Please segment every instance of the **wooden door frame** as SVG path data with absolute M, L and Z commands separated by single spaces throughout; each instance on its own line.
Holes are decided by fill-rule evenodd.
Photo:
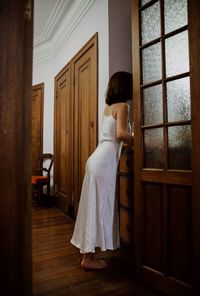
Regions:
M 134 268 L 136 277 L 141 278 L 142 254 L 142 241 L 141 236 L 143 231 L 142 226 L 142 199 L 138 197 L 142 196 L 141 175 L 142 154 L 140 150 L 142 146 L 142 138 L 140 126 L 141 110 L 141 100 L 139 99 L 141 96 L 140 84 L 141 70 L 141 61 L 137 58 L 140 56 L 139 43 L 139 15 L 138 6 L 139 0 L 132 0 L 132 35 L 133 71 L 133 86 L 134 108 L 135 134 L 135 143 L 136 143 L 134 151 L 134 183 L 135 187 L 134 218 L 134 241 L 136 242 L 134 245 Z M 200 290 L 200 274 L 199 270 L 200 262 L 200 240 L 199 236 L 200 222 L 200 181 L 199 177 L 200 165 L 200 132 L 200 119 L 199 115 L 200 105 L 200 99 L 192 100 L 191 108 L 192 120 L 192 137 L 193 141 L 192 146 L 192 201 L 193 231 L 192 235 L 193 239 L 192 243 L 193 247 L 193 277 L 195 289 Z M 200 24 L 198 20 L 200 13 L 200 2 L 189 0 L 188 5 L 189 30 L 190 78 L 191 97 L 200 98 L 200 89 L 197 81 L 197 77 L 200 77 L 200 42 L 199 40 Z M 162 282 L 164 289 L 173 295 L 173 291 L 167 288 L 167 282 Z M 174 289 L 178 289 L 181 287 L 174 285 Z M 183 289 L 183 295 L 187 295 L 187 292 Z M 153 278 L 149 278 L 149 284 L 153 279 Z M 155 275 L 154 280 L 157 280 Z
M 140 56 L 139 45 L 139 34 L 138 36 L 139 28 L 139 22 L 138 1 L 132 0 L 132 52 L 133 60 L 132 58 L 133 78 L 133 94 L 134 102 L 133 100 L 134 124 L 134 140 L 137 144 L 134 148 L 134 242 L 135 240 L 134 247 L 134 270 L 136 277 L 140 278 L 140 269 L 142 262 L 141 263 L 142 251 L 141 237 L 142 231 L 141 223 L 142 219 L 141 212 L 142 204 L 141 199 L 135 197 L 141 196 L 141 188 L 140 184 L 141 176 L 141 152 L 139 148 L 142 144 L 141 138 L 142 140 L 140 125 L 140 119 L 141 101 L 137 98 L 141 98 L 141 91 L 139 86 L 140 84 L 140 78 L 141 74 L 140 69 L 140 60 L 137 58 L 133 58 Z M 139 223 L 136 226 L 135 223 Z
M 197 100 L 192 101 L 191 107 L 192 121 L 192 135 L 193 139 L 192 148 L 192 169 L 193 173 L 192 186 L 192 200 L 193 228 L 193 242 L 194 247 L 193 252 L 193 265 L 195 285 L 200 293 L 200 238 L 199 234 L 200 226 L 200 167 L 200 118 L 199 114 L 200 110 L 200 99 L 195 99 Z M 200 1 L 195 1 L 189 0 L 188 3 L 189 30 L 189 37 L 190 59 L 190 79 L 191 97 L 200 98 L 200 91 L 199 84 L 196 78 L 200 76 L 200 39 L 199 41 L 200 25 L 199 19 L 200 11 Z
M 42 95 L 42 99 L 40 103 L 41 106 L 40 111 L 41 109 L 40 119 L 41 117 L 40 126 L 40 148 L 39 150 L 41 155 L 43 152 L 43 132 L 44 116 L 44 82 L 41 83 L 37 84 L 36 84 L 32 86 L 32 90 L 34 91 L 38 89 L 41 89 Z
M 32 248 L 31 227 L 32 198 L 31 191 L 31 127 L 32 71 L 33 37 L 33 18 L 30 10 L 30 18 L 26 18 L 24 14 L 26 6 L 25 1 L 20 1 L 16 4 L 16 0 L 8 0 L 6 1 L 0 1 L 0 53 L 1 57 L 0 78 L 0 93 L 1 107 L 0 111 L 1 125 L 1 136 L 0 157 L 1 161 L 0 172 L 0 179 L 1 183 L 0 190 L 1 209 L 0 222 L 1 235 L 0 254 L 1 269 L 0 276 L 0 290 L 8 295 L 19 295 L 23 296 L 32 294 L 32 259 L 31 252 Z M 31 0 L 30 4 L 33 8 L 33 1 Z

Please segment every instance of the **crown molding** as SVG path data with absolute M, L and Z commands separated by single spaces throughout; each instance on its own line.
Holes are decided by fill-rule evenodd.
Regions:
M 62 0 L 57 0 L 55 5 L 54 6 L 44 28 L 42 32 L 39 36 L 34 38 L 34 46 L 37 46 L 43 43 L 48 41 L 52 36 L 59 24 L 61 20 L 63 15 L 67 13 L 67 9 L 68 9 L 70 4 L 70 0 L 66 1 Z
M 52 12 L 45 28 L 42 34 L 36 39 L 34 39 L 33 58 L 33 65 L 38 64 L 53 58 L 67 41 L 82 19 L 95 0 L 74 0 L 73 2 L 62 0 L 64 1 L 57 1 L 57 2 Z

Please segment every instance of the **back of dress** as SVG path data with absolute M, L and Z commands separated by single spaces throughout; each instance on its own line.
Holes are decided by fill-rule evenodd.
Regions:
M 116 174 L 122 143 L 121 141 L 117 140 L 117 120 L 111 115 L 103 115 L 101 125 L 100 140 L 96 149 L 86 162 L 86 172 L 83 183 L 78 213 L 73 236 L 71 241 L 75 246 L 79 248 L 81 253 L 95 252 L 95 248 L 98 247 L 103 251 L 108 249 L 112 250 L 119 247 L 118 213 L 115 196 Z
M 105 140 L 109 140 L 116 141 L 116 128 L 117 122 L 115 118 L 111 115 L 103 115 L 101 126 L 101 129 L 100 142 Z
M 100 140 L 99 144 L 101 145 L 102 143 L 111 142 L 115 145 L 117 160 L 119 160 L 120 155 L 122 146 L 122 142 L 121 141 L 117 139 L 117 120 L 112 116 L 114 115 L 103 115 L 101 126 L 100 139 Z

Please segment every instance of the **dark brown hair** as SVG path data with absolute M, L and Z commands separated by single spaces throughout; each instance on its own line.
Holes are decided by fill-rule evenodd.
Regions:
M 119 72 L 114 73 L 110 78 L 107 89 L 106 93 L 106 97 L 105 100 L 106 104 L 110 106 L 111 105 L 115 103 L 125 102 L 131 99 L 132 99 L 132 74 L 128 72 L 123 71 L 119 71 Z

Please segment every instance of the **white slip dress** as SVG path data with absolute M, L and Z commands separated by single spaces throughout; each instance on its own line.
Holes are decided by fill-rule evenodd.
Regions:
M 101 132 L 99 144 L 93 154 L 89 158 L 86 163 L 86 170 L 83 182 L 77 217 L 71 243 L 75 246 L 80 249 L 80 253 L 94 253 L 96 247 L 100 247 L 101 251 L 112 250 L 119 248 L 120 244 L 117 201 L 115 195 L 117 168 L 123 142 L 116 139 L 116 128 L 117 120 L 111 115 L 107 116 L 103 115 L 101 127 Z

